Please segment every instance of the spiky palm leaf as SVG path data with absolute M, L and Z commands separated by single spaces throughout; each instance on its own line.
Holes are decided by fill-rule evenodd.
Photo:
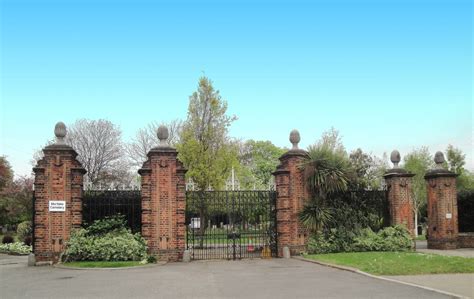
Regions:
M 344 153 L 339 152 L 335 152 L 326 146 L 322 145 L 323 146 L 314 146 L 309 148 L 309 157 L 307 162 L 303 164 L 304 172 L 307 183 L 312 194 L 319 197 L 324 200 L 330 194 L 347 190 L 349 179 L 350 165 L 348 160 Z
M 329 225 L 333 218 L 332 215 L 332 209 L 326 206 L 323 200 L 317 198 L 313 198 L 313 199 L 306 203 L 303 208 L 299 213 L 299 219 L 302 224 L 313 233 L 316 233 L 320 231 L 325 227 Z

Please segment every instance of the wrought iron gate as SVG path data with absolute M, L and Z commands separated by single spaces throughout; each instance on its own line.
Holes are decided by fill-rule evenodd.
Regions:
M 276 216 L 276 192 L 272 191 L 187 191 L 186 196 L 186 205 L 187 249 L 190 250 L 192 259 L 196 260 L 209 259 L 230 259 L 234 260 L 244 258 L 271 257 L 277 255 Z
M 83 223 L 90 224 L 97 220 L 102 219 L 108 216 L 113 216 L 119 214 L 125 216 L 128 225 L 134 233 L 141 231 L 141 195 L 140 190 L 88 190 L 84 192 L 83 199 Z

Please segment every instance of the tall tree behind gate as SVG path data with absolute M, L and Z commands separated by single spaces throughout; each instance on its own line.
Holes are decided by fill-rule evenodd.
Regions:
M 201 77 L 199 80 L 198 90 L 193 93 L 190 97 L 187 119 L 184 124 L 181 134 L 181 142 L 178 146 L 179 158 L 188 170 L 187 179 L 191 178 L 197 185 L 200 190 L 205 190 L 210 187 L 214 189 L 221 189 L 231 170 L 232 166 L 238 164 L 238 149 L 229 141 L 228 134 L 228 129 L 236 117 L 227 115 L 227 102 L 220 96 L 219 91 L 214 89 L 212 81 L 205 77 Z

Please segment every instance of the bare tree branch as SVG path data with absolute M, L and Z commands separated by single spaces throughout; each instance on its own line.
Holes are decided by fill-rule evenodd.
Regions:
M 172 146 L 176 146 L 179 142 L 180 134 L 182 126 L 182 120 L 176 119 L 169 122 L 157 123 L 159 122 L 153 122 L 149 124 L 144 128 L 139 129 L 134 137 L 131 142 L 126 145 L 126 152 L 131 160 L 134 166 L 140 167 L 144 161 L 146 161 L 148 152 L 159 144 L 159 140 L 157 136 L 157 130 L 160 125 L 164 125 L 168 128 L 169 134 L 168 143 Z

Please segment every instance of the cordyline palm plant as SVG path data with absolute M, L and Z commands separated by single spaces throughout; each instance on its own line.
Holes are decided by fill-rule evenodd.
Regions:
M 311 231 L 315 233 L 320 231 L 332 221 L 332 210 L 328 205 L 328 201 L 333 194 L 347 190 L 351 171 L 350 163 L 344 151 L 336 150 L 325 144 L 320 145 L 310 146 L 308 154 L 308 160 L 300 166 L 304 169 L 304 175 L 311 197 L 299 214 L 300 221 Z

